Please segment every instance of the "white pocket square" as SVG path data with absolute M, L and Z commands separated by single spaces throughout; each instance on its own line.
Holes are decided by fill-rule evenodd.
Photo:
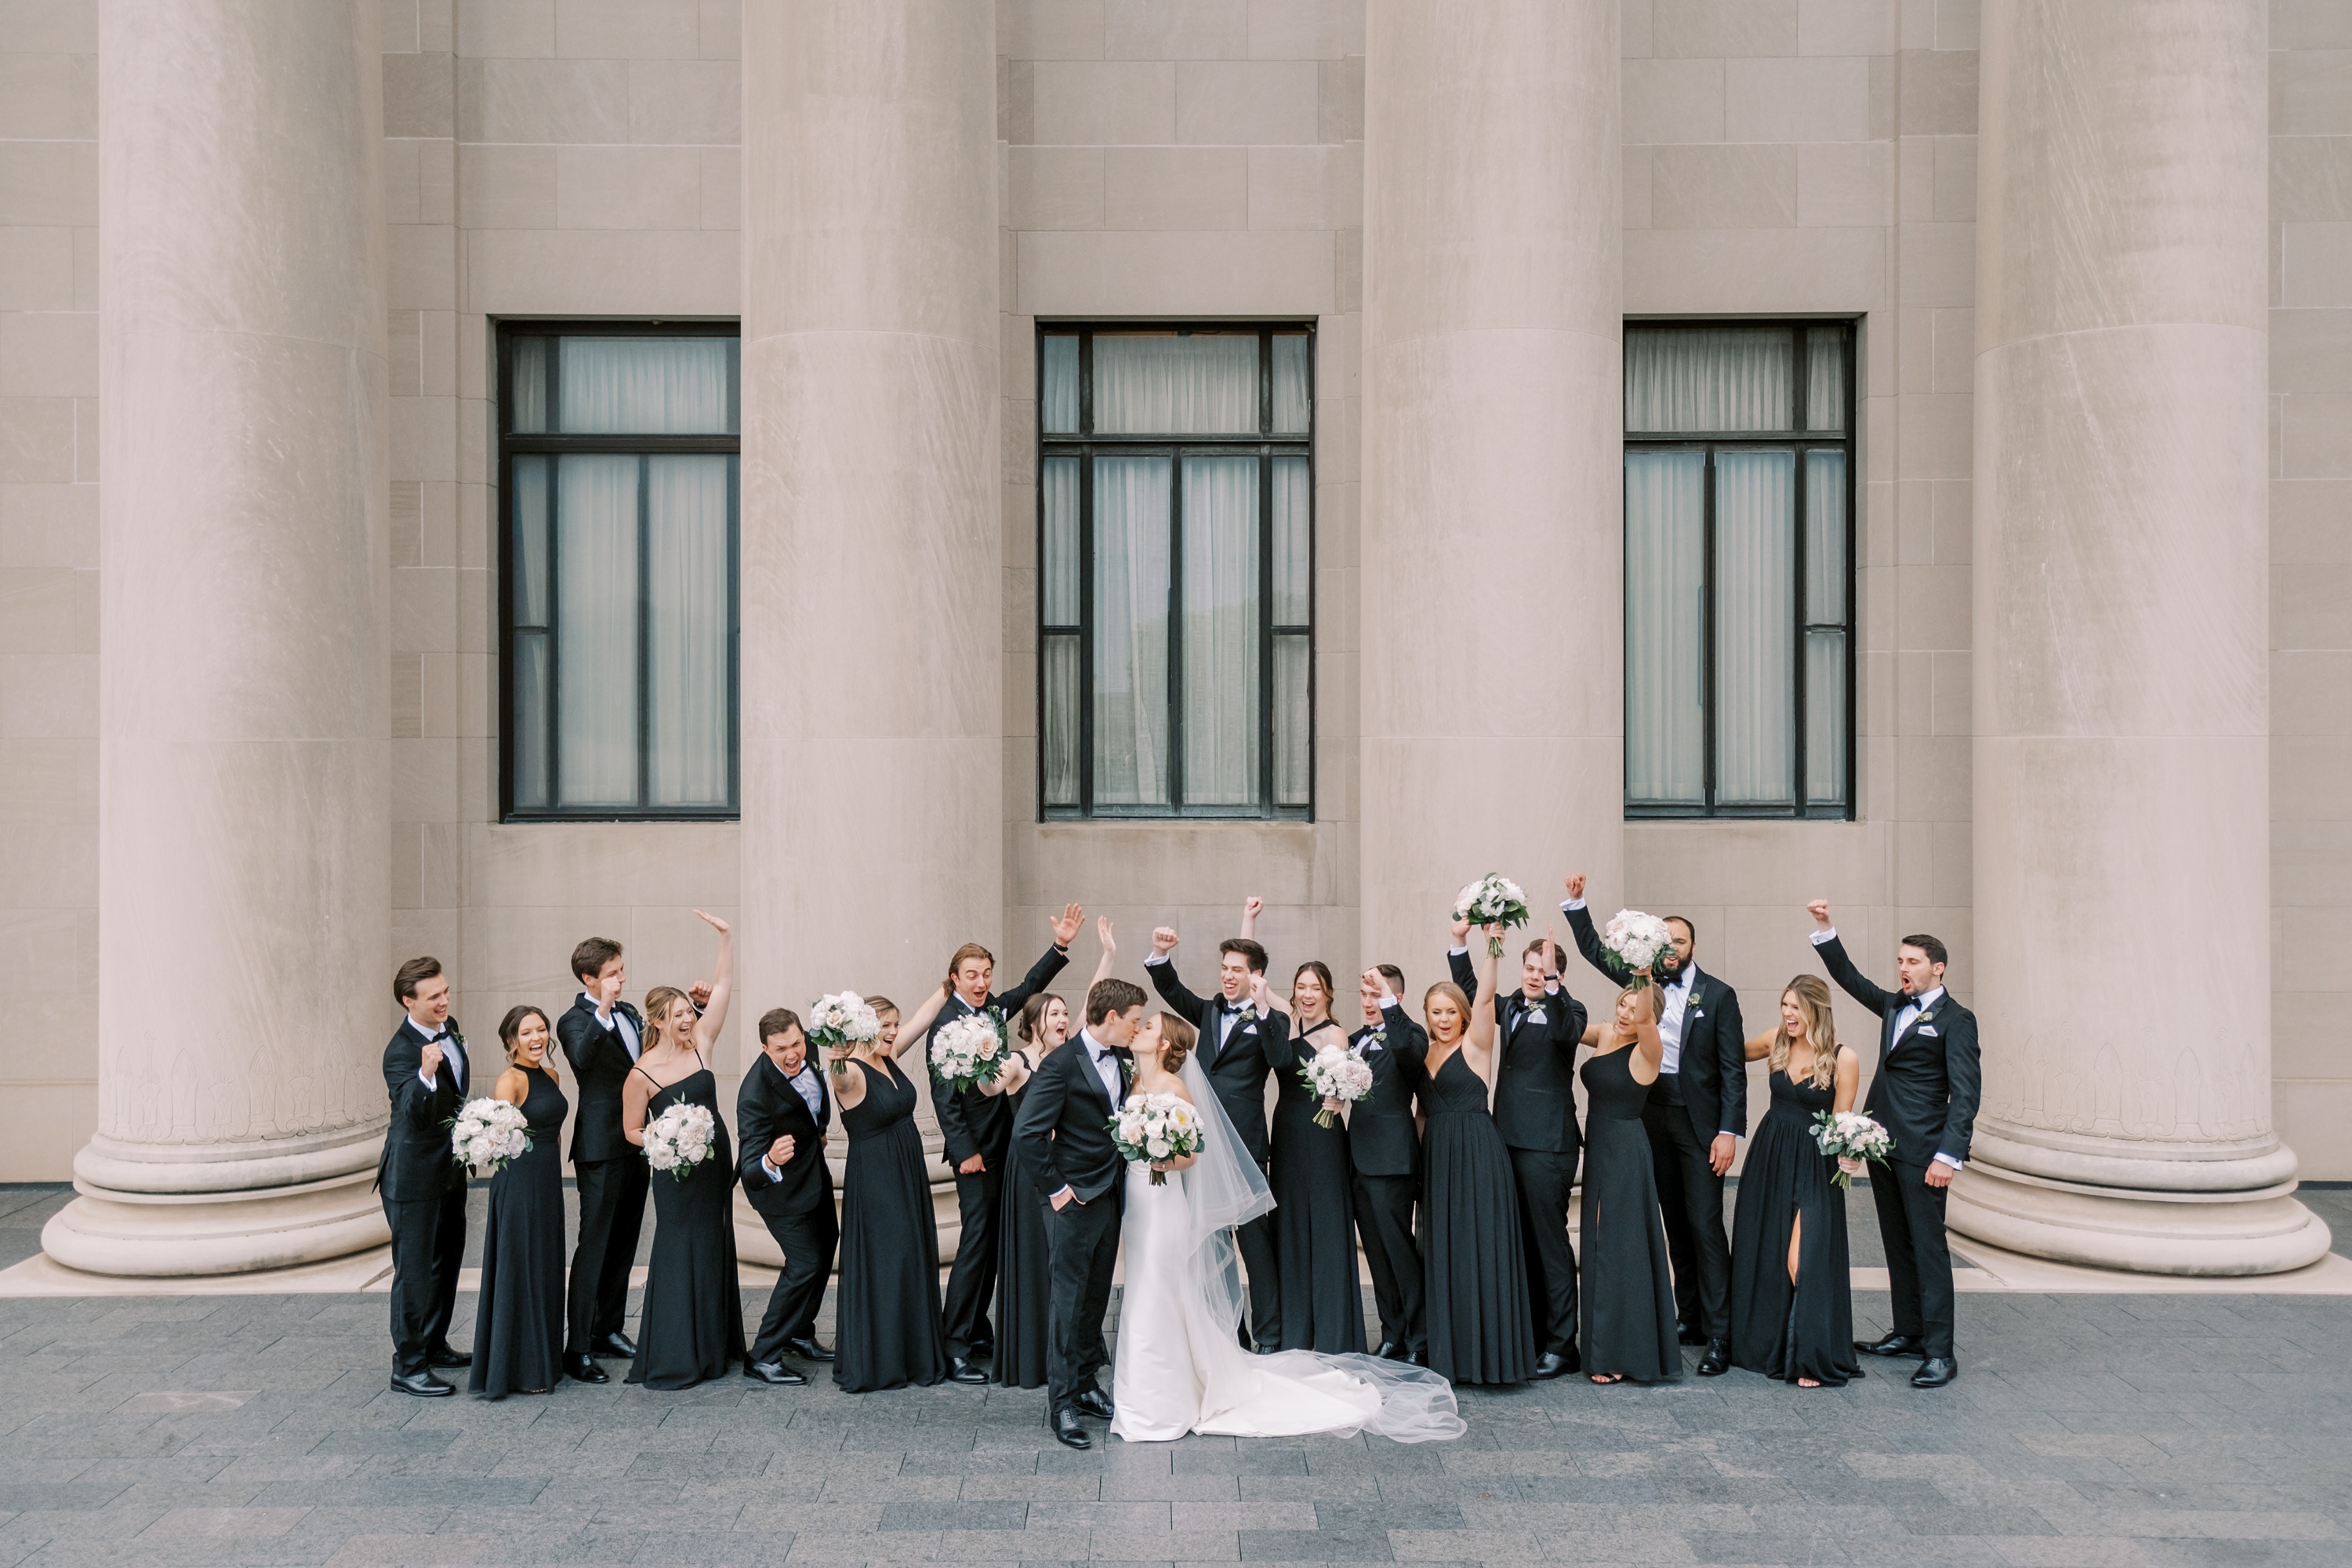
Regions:
M 1939 1037 L 1937 1029 L 1930 1026 L 1921 1026 L 1916 1031 L 1916 1035 L 1921 1037 Z
M 1546 1014 L 1543 1008 L 1539 1006 L 1530 1010 L 1526 1016 L 1526 1022 L 1532 1024 L 1540 1024 L 1547 1021 Z

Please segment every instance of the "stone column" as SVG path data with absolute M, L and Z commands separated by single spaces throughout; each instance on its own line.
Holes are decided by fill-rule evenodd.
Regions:
M 1447 910 L 1463 882 L 1497 868 L 1521 881 L 1539 923 L 1570 869 L 1590 871 L 1596 900 L 1622 896 L 1622 372 L 1620 26 L 1617 0 L 1510 0 L 1465 11 L 1433 0 L 1372 5 L 1367 22 L 1361 714 L 1363 957 L 1403 963 L 1414 990 L 1437 977 Z
M 386 1112 L 379 1055 L 394 1017 L 388 983 L 388 452 L 380 27 L 373 0 L 310 0 L 266 6 L 219 0 L 110 0 L 100 8 L 101 587 L 100 797 L 100 1128 L 74 1164 L 80 1196 L 45 1228 L 44 1249 L 73 1268 L 127 1276 L 222 1273 L 302 1263 L 376 1245 L 388 1234 L 372 1183 Z
M 2260 0 L 1987 0 L 1982 21 L 1974 482 L 1975 906 L 1985 1091 L 1971 1164 L 1953 1190 L 1950 1224 L 1989 1243 L 2077 1263 L 2169 1274 L 2260 1274 L 2309 1264 L 2328 1250 L 2327 1228 L 2292 1198 L 2295 1159 L 2271 1130 L 2266 445 L 2266 20 Z

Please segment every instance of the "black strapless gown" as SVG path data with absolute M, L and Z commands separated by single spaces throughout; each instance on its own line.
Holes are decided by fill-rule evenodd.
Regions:
M 1836 1162 L 1820 1152 L 1812 1132 L 1812 1116 L 1833 1108 L 1835 1089 L 1796 1084 L 1781 1070 L 1769 1076 L 1770 1106 L 1758 1129 L 1737 1190 L 1731 1294 L 1733 1361 L 1744 1368 L 1789 1382 L 1803 1376 L 1833 1387 L 1864 1375 L 1854 1354 L 1845 1192 L 1832 1181 Z M 1792 1287 L 1787 1268 L 1790 1239 L 1801 1217 L 1798 1277 Z
M 529 1087 L 522 1109 L 531 1142 L 530 1148 L 491 1178 L 484 1237 L 469 1389 L 495 1400 L 512 1393 L 549 1391 L 559 1379 L 565 1325 L 564 1219 L 560 1149 L 561 1133 L 570 1103 L 546 1071 L 523 1067 Z
M 1588 1098 L 1581 1208 L 1580 1351 L 1587 1373 L 1619 1373 L 1642 1383 L 1677 1379 L 1682 1370 L 1669 1260 L 1658 1202 L 1651 1147 L 1642 1118 L 1651 1088 L 1633 1079 L 1630 1047 L 1590 1058 L 1580 1069 Z
M 992 1381 L 1010 1387 L 1038 1388 L 1048 1384 L 1048 1333 L 1050 1326 L 1050 1268 L 1045 1200 L 1026 1171 L 1017 1140 L 1009 1148 L 1002 1181 L 998 1233 L 999 1268 L 996 1304 L 997 1345 L 992 1369 Z M 1026 1087 L 1008 1097 L 1007 1119 L 1017 1121 Z
M 1321 1100 L 1307 1089 L 1298 1073 L 1326 1039 L 1346 1045 L 1346 1035 L 1334 1025 L 1313 1036 L 1286 1042 L 1276 1065 L 1277 1101 L 1272 1116 L 1269 1184 L 1277 1205 L 1274 1212 L 1283 1349 L 1336 1352 L 1364 1352 L 1366 1343 L 1352 1207 L 1352 1168 L 1346 1124 L 1320 1127 L 1314 1119 Z
M 918 1090 L 893 1065 L 881 1069 L 856 1061 L 867 1084 L 860 1104 L 839 1112 L 849 1136 L 844 1184 L 834 1373 L 835 1384 L 847 1393 L 938 1384 L 947 1376 L 937 1241 L 929 1177 L 914 1118 Z
M 646 1107 L 648 1124 L 674 1104 L 695 1103 L 712 1112 L 716 1132 L 712 1152 L 682 1180 L 657 1171 L 650 1176 L 656 1222 L 637 1335 L 638 1352 L 625 1381 L 672 1392 L 725 1374 L 731 1363 L 748 1361 L 731 1217 L 731 1192 L 738 1176 L 727 1125 L 718 1105 L 716 1077 L 705 1067 L 655 1094 Z
M 1513 1167 L 1488 1110 L 1486 1087 L 1456 1049 L 1433 1074 L 1421 1099 L 1425 1111 L 1423 1215 L 1426 1227 L 1426 1303 L 1429 1366 L 1456 1384 L 1489 1384 L 1523 1383 L 1532 1374 L 1537 1351 Z

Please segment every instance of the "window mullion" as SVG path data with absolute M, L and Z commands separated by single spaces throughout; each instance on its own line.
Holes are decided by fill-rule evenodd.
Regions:
M 1703 503 L 1700 635 L 1701 640 L 1704 815 L 1713 816 L 1717 812 L 1717 726 L 1719 693 L 1716 662 L 1717 597 L 1716 535 L 1717 472 L 1715 447 L 1706 447 Z
M 1183 663 L 1185 651 L 1183 573 L 1185 532 L 1183 469 L 1184 449 L 1180 446 L 1171 447 L 1170 552 L 1169 607 L 1167 614 L 1168 789 L 1170 812 L 1182 816 L 1184 809 Z

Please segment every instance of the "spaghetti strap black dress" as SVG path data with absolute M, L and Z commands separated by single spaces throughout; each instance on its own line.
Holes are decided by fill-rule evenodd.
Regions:
M 1633 1078 L 1629 1046 L 1589 1059 L 1580 1070 L 1588 1095 L 1580 1229 L 1582 1260 L 1580 1336 L 1583 1371 L 1592 1374 L 1620 1374 L 1639 1382 L 1673 1381 L 1683 1372 L 1668 1255 L 1660 1212 L 1651 1147 L 1642 1118 L 1651 1088 Z
M 1272 1116 L 1269 1184 L 1277 1204 L 1274 1215 L 1283 1349 L 1359 1353 L 1367 1348 L 1352 1207 L 1352 1165 L 1346 1124 L 1320 1127 L 1314 1118 L 1321 1103 L 1299 1074 L 1324 1043 L 1347 1046 L 1345 1032 L 1328 1021 L 1314 1031 L 1282 1043 L 1276 1062 L 1277 1100 Z
M 731 1363 L 748 1361 L 731 1217 L 731 1194 L 738 1173 L 726 1122 L 719 1108 L 716 1079 L 707 1066 L 654 1094 L 647 1106 L 647 1125 L 676 1104 L 695 1104 L 711 1112 L 715 1133 L 712 1151 L 682 1179 L 656 1171 L 650 1179 L 656 1220 L 638 1331 L 638 1352 L 625 1381 L 664 1392 L 680 1390 L 724 1374 Z
M 1456 1050 L 1438 1068 L 1421 1096 L 1425 1111 L 1423 1215 L 1426 1230 L 1425 1289 L 1429 1365 L 1454 1384 L 1517 1384 L 1529 1379 L 1538 1353 L 1521 1237 L 1517 1191 L 1510 1159 L 1489 1112 L 1486 1086 Z
M 999 1225 L 999 1268 L 996 1304 L 997 1347 L 992 1366 L 992 1381 L 1009 1387 L 1035 1388 L 1046 1386 L 1050 1298 L 1050 1274 L 1045 1200 L 1026 1170 L 1017 1139 L 1008 1149 L 1001 1188 Z M 1007 1096 L 1009 1118 L 1017 1121 L 1026 1088 Z
M 525 1066 L 528 1091 L 521 1106 L 531 1145 L 490 1179 L 469 1389 L 488 1398 L 550 1390 L 560 1377 L 565 1326 L 564 1219 L 560 1143 L 569 1100 L 545 1070 Z
M 1854 1352 L 1845 1192 L 1834 1183 L 1835 1160 L 1821 1153 L 1812 1131 L 1813 1116 L 1834 1107 L 1835 1088 L 1796 1083 L 1778 1069 L 1769 1075 L 1770 1105 L 1753 1140 L 1738 1189 L 1731 1293 L 1733 1359 L 1737 1364 L 1772 1378 L 1793 1382 L 1801 1377 L 1834 1387 L 1864 1375 Z M 1787 1265 L 1792 1231 L 1798 1232 L 1798 1277 L 1792 1285 Z
M 917 1088 L 890 1063 L 880 1068 L 852 1060 L 867 1083 L 863 1100 L 839 1112 L 848 1134 L 836 1301 L 835 1383 L 846 1393 L 938 1384 L 947 1376 L 937 1240 L 929 1184 L 915 1118 Z

